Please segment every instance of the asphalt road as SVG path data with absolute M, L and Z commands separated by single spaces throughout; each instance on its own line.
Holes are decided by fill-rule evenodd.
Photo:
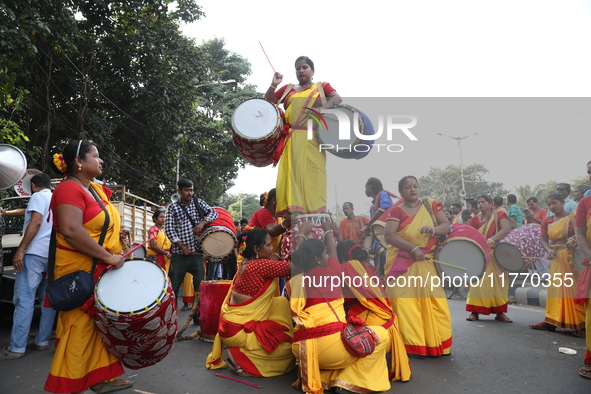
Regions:
M 394 382 L 388 393 L 505 393 L 591 393 L 591 380 L 581 378 L 577 372 L 582 363 L 586 339 L 571 337 L 567 331 L 548 332 L 531 330 L 527 324 L 544 320 L 544 308 L 525 306 L 510 306 L 508 315 L 515 321 L 510 324 L 495 321 L 491 316 L 475 322 L 466 321 L 465 300 L 449 300 L 453 322 L 454 343 L 451 357 L 410 357 L 413 373 L 412 379 L 408 383 Z M 139 370 L 126 370 L 124 377 L 135 380 L 135 387 L 119 392 L 131 394 L 171 394 L 264 393 L 298 393 L 291 385 L 295 379 L 295 372 L 277 378 L 239 378 L 263 387 L 259 389 L 216 376 L 216 372 L 233 377 L 238 377 L 229 370 L 208 371 L 205 367 L 205 359 L 212 345 L 198 340 L 178 341 L 171 353 L 158 365 Z M 54 350 L 44 351 L 31 351 L 25 358 L 0 362 L 0 394 L 42 393 Z M 8 343 L 10 332 L 10 319 L 0 317 L 0 343 L 3 347 Z M 559 354 L 558 347 L 567 347 L 577 351 L 576 355 Z M 184 334 L 189 334 L 197 330 L 197 326 L 191 325 Z M 180 312 L 180 319 L 183 323 L 189 312 Z M 32 332 L 36 331 L 36 318 Z

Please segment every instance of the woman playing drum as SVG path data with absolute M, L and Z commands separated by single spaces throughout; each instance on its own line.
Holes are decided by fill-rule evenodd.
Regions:
M 291 225 L 291 216 L 289 215 L 281 223 L 277 224 L 276 211 L 277 204 L 276 193 L 276 189 L 274 188 L 267 192 L 263 193 L 260 197 L 260 204 L 263 208 L 257 210 L 251 218 L 249 226 L 255 228 L 262 228 L 266 230 L 272 238 L 272 245 L 273 249 L 272 254 L 273 259 L 280 259 L 280 244 L 281 236 Z
M 578 246 L 584 254 L 587 260 L 587 265 L 580 276 L 577 291 L 577 303 L 586 304 L 586 327 L 591 327 L 591 303 L 589 299 L 591 298 L 591 266 L 589 265 L 591 261 L 591 196 L 587 196 L 580 201 L 577 207 L 575 229 Z M 583 378 L 591 379 L 591 329 L 586 329 L 586 350 L 584 358 L 584 366 L 580 368 L 579 373 Z M 588 163 L 588 173 L 591 177 L 591 162 Z
M 292 323 L 287 299 L 279 296 L 279 278 L 290 276 L 290 262 L 270 260 L 272 249 L 270 235 L 263 229 L 252 229 L 239 234 L 242 251 L 243 260 L 222 306 L 220 323 L 211 352 L 207 358 L 206 365 L 209 369 L 227 368 L 226 362 L 222 360 L 224 345 L 229 347 L 227 363 L 240 375 L 267 377 L 282 375 L 292 370 L 295 362 L 291 349 L 291 343 L 293 334 Z M 306 225 L 300 229 L 306 231 Z
M 384 270 L 386 274 L 387 294 L 391 301 L 393 310 L 400 320 L 400 329 L 407 352 L 427 356 L 450 355 L 452 343 L 452 332 L 450 311 L 447 303 L 445 291 L 440 283 L 435 287 L 428 279 L 439 276 L 435 263 L 427 259 L 433 257 L 438 241 L 437 236 L 449 233 L 450 223 L 444 216 L 442 204 L 430 198 L 419 199 L 420 190 L 416 176 L 406 176 L 399 181 L 399 191 L 404 202 L 390 211 L 386 220 L 385 238 L 389 245 Z M 409 278 L 422 278 L 423 283 L 413 281 Z
M 544 248 L 547 252 L 547 257 L 551 261 L 550 268 L 549 286 L 547 291 L 546 314 L 544 322 L 529 325 L 532 329 L 553 331 L 558 327 L 571 330 L 576 330 L 572 335 L 578 337 L 585 337 L 585 306 L 575 304 L 574 296 L 579 273 L 577 269 L 573 267 L 573 259 L 572 252 L 575 246 L 574 219 L 575 212 L 569 213 L 564 210 L 564 199 L 562 194 L 556 193 L 549 195 L 546 202 L 550 210 L 554 215 L 543 219 L 541 227 L 541 241 Z M 561 285 L 556 285 L 558 277 Z M 571 278 L 570 284 L 567 278 Z
M 402 337 L 399 330 L 398 320 L 392 309 L 390 301 L 384 293 L 385 286 L 383 281 L 378 275 L 374 267 L 369 261 L 369 253 L 359 244 L 351 240 L 341 241 L 337 246 L 337 254 L 344 275 L 352 280 L 343 283 L 343 290 L 348 318 L 359 318 L 367 325 L 379 325 L 388 330 L 390 337 L 390 346 L 388 350 L 391 354 L 390 380 L 395 381 L 409 381 L 411 376 L 411 368 Z
M 167 273 L 169 268 L 171 255 L 170 253 L 171 247 L 171 243 L 164 231 L 165 213 L 164 209 L 157 209 L 153 215 L 153 220 L 155 225 L 150 228 L 148 234 L 149 241 L 148 258 L 158 263 Z
M 67 177 L 55 189 L 51 203 L 57 242 L 55 256 L 55 278 L 80 270 L 91 271 L 93 259 L 99 259 L 95 272 L 95 281 L 106 269 L 108 265 L 118 268 L 125 264 L 121 254 L 120 227 L 120 217 L 118 211 L 109 201 L 111 191 L 90 181 L 102 173 L 102 162 L 95 144 L 85 140 L 76 140 L 69 143 L 65 148 L 58 169 L 63 172 L 67 172 Z M 94 319 L 87 314 L 93 307 L 93 296 L 82 308 L 58 313 L 56 350 L 45 387 L 46 391 L 57 393 L 83 393 L 90 389 L 98 393 L 131 387 L 133 382 L 115 378 L 124 373 L 123 367 L 116 357 L 105 349 L 99 329 L 95 326 Z M 110 222 L 102 247 L 98 242 L 106 216 L 93 194 L 97 194 L 110 217 Z
M 291 278 L 288 286 L 292 313 L 296 322 L 293 343 L 293 351 L 299 361 L 299 378 L 294 387 L 301 387 L 305 393 L 321 393 L 334 387 L 339 391 L 343 389 L 358 393 L 382 392 L 390 389 L 386 359 L 385 355 L 390 346 L 388 333 L 381 325 L 369 326 L 380 339 L 372 353 L 361 359 L 349 353 L 341 337 L 341 332 L 345 326 L 346 318 L 341 286 L 323 286 L 321 282 L 324 278 L 341 277 L 342 270 L 338 260 L 333 236 L 334 226 L 330 220 L 323 219 L 322 224 L 325 242 L 315 238 L 305 240 L 292 255 L 292 263 L 304 272 Z
M 496 314 L 495 320 L 509 323 L 513 322 L 506 314 L 508 306 L 508 291 L 509 281 L 507 272 L 499 266 L 494 256 L 493 246 L 510 232 L 510 229 L 506 213 L 500 210 L 494 210 L 490 196 L 485 195 L 478 197 L 477 202 L 480 213 L 471 219 L 470 224 L 482 233 L 491 247 L 490 261 L 481 279 L 482 283 L 471 287 L 467 296 L 466 310 L 472 313 L 466 319 L 470 321 L 475 321 L 479 319 L 479 314 L 483 314 L 488 315 L 492 313 Z
M 283 215 L 288 212 L 313 213 L 318 213 L 326 211 L 326 162 L 325 153 L 320 151 L 318 143 L 315 137 L 308 141 L 307 134 L 307 120 L 310 114 L 305 108 L 329 108 L 342 101 L 335 89 L 325 82 L 321 83 L 312 81 L 315 69 L 312 60 L 305 56 L 301 56 L 296 59 L 295 64 L 296 77 L 298 81 L 298 85 L 285 85 L 276 91 L 277 87 L 283 80 L 283 75 L 276 72 L 273 77 L 272 82 L 265 94 L 265 98 L 274 103 L 278 103 L 286 92 L 284 103 L 286 122 L 291 126 L 290 133 L 286 141 L 279 165 L 277 181 L 277 215 Z M 319 89 L 323 91 L 328 100 L 325 104 L 321 104 Z M 288 86 L 294 86 L 288 90 Z

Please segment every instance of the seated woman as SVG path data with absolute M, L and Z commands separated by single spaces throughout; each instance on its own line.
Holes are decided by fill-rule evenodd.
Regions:
M 321 393 L 336 386 L 337 392 L 361 392 L 365 393 L 386 391 L 390 389 L 390 383 L 385 355 L 390 346 L 388 332 L 382 326 L 369 326 L 381 340 L 376 345 L 373 353 L 363 358 L 359 358 L 348 352 L 340 335 L 346 323 L 341 286 L 330 288 L 331 278 L 340 277 L 342 272 L 341 267 L 336 256 L 336 248 L 333 237 L 333 224 L 329 221 L 323 221 L 325 244 L 319 239 L 306 239 L 292 255 L 292 263 L 304 272 L 291 278 L 288 288 L 292 312 L 296 323 L 294 334 L 293 352 L 299 361 L 299 378 L 293 385 L 307 393 Z M 323 287 L 319 283 L 327 277 L 327 286 Z
M 279 296 L 279 278 L 290 276 L 290 263 L 270 260 L 272 252 L 271 238 L 265 229 L 251 229 L 240 234 L 243 260 L 233 281 L 231 288 L 222 305 L 221 317 L 217 333 L 215 337 L 211 353 L 207 357 L 206 365 L 208 369 L 226 368 L 228 363 L 238 374 L 262 377 L 270 377 L 285 374 L 293 369 L 295 362 L 291 349 L 293 332 L 288 300 Z M 222 360 L 224 345 L 229 347 L 227 363 Z
M 379 325 L 387 329 L 390 336 L 390 347 L 387 351 L 391 353 L 390 380 L 395 381 L 399 380 L 406 381 L 410 380 L 411 370 L 403 339 L 398 328 L 398 320 L 392 309 L 390 301 L 383 291 L 385 287 L 383 281 L 377 274 L 373 265 L 369 263 L 369 253 L 360 245 L 351 240 L 346 240 L 338 244 L 337 253 L 342 270 L 346 278 L 351 279 L 343 284 L 343 291 L 348 309 L 347 314 L 348 318 L 359 318 L 368 325 Z

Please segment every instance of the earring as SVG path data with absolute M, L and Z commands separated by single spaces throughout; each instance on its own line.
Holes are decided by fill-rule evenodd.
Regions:
M 256 253 L 256 257 L 254 258 L 259 259 L 259 256 L 257 251 Z
M 79 172 L 81 170 L 82 168 L 82 167 L 80 164 L 78 167 Z

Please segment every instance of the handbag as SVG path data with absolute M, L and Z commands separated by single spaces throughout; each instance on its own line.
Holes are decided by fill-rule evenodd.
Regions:
M 54 274 L 56 242 L 56 236 L 55 229 L 52 229 L 48 262 L 48 284 L 46 290 L 46 294 L 53 309 L 57 311 L 69 311 L 80 307 L 92 296 L 95 286 L 93 278 L 97 262 L 97 258 L 93 259 L 92 269 L 90 273 L 83 270 L 78 270 L 60 277 L 56 280 L 53 280 Z M 91 192 L 101 207 L 105 215 L 105 220 L 99 240 L 98 244 L 102 246 L 110 221 L 110 217 L 95 191 L 90 187 Z
M 349 321 L 345 326 L 341 332 L 341 338 L 346 349 L 350 354 L 358 358 L 363 358 L 369 356 L 374 352 L 376 343 L 380 343 L 380 339 L 371 328 L 367 327 L 363 321 L 358 318 L 354 318 L 354 321 Z M 340 323 L 340 320 L 336 312 L 330 303 L 325 299 L 324 299 L 331 309 Z

